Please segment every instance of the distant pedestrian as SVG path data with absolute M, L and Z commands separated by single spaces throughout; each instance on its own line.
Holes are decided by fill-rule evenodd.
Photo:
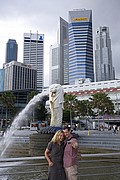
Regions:
M 113 133 L 116 134 L 117 128 L 117 126 L 115 125 L 113 125 Z
M 78 144 L 77 139 L 73 137 L 71 133 L 71 129 L 69 127 L 65 127 L 67 128 L 64 128 L 64 132 L 66 139 L 66 143 L 64 153 L 64 157 L 63 159 L 65 171 L 67 179 L 68 180 L 77 180 L 77 175 L 78 171 L 77 173 L 78 163 Z
M 1 136 L 4 136 L 5 132 L 3 130 Z
M 64 146 L 64 132 L 61 130 L 60 130 L 56 132 L 51 141 L 52 142 L 49 142 L 47 147 L 45 151 L 45 156 L 47 160 L 49 165 L 48 174 L 48 180 L 66 180 L 65 171 L 63 166 L 63 162 Z

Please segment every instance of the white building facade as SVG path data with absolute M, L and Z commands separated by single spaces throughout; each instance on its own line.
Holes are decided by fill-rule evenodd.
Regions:
M 91 82 L 86 79 L 83 79 L 83 82 L 82 79 L 79 80 L 81 81 L 75 81 L 77 82 L 73 85 L 63 85 L 63 88 L 65 93 L 69 93 L 75 95 L 76 95 L 79 100 L 88 100 L 91 96 L 93 94 L 101 92 L 107 93 L 110 98 L 114 104 L 115 106 L 115 110 L 119 112 L 120 110 L 120 80 L 103 81 L 97 82 Z M 46 91 L 49 89 L 45 89 L 42 91 Z
M 44 34 L 40 34 L 36 33 L 36 34 L 29 32 L 31 33 L 24 33 L 24 52 L 23 63 L 28 65 L 32 65 L 32 67 L 34 67 L 37 71 L 37 90 L 41 92 L 43 87 L 43 79 L 44 79 L 43 75 L 43 71 L 44 67 L 43 68 L 44 62 Z
M 4 91 L 8 91 L 23 90 L 36 90 L 36 79 L 37 73 L 36 69 L 35 69 L 29 65 L 29 66 L 26 65 L 22 63 L 16 61 L 12 61 L 9 63 L 5 64 L 4 69 Z

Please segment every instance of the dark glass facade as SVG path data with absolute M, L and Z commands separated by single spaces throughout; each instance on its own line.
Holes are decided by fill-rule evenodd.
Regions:
M 4 78 L 5 72 L 4 74 L 4 69 L 0 69 L 0 92 L 4 91 Z
M 5 63 L 8 63 L 12 61 L 17 61 L 17 60 L 18 46 L 16 40 L 10 39 L 9 39 L 6 45 L 6 59 Z

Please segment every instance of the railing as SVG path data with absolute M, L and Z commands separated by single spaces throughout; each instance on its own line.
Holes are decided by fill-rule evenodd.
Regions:
M 81 159 L 79 162 L 78 175 L 78 179 L 83 180 L 87 179 L 88 180 L 99 180 L 97 179 L 101 180 L 108 179 L 106 180 L 117 179 L 115 180 L 120 179 L 120 153 L 109 153 L 105 154 L 83 154 L 81 155 Z M 48 165 L 46 161 L 44 156 L 40 156 L 42 157 L 33 157 L 13 158 L 1 158 L 0 161 L 0 179 L 3 180 L 7 179 L 18 180 L 45 180 L 47 179 Z

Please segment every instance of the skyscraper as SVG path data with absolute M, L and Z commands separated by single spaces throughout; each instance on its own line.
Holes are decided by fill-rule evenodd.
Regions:
M 43 53 L 44 49 L 44 35 L 42 34 L 37 34 L 39 33 L 34 34 L 30 32 L 31 33 L 24 33 L 24 55 L 23 60 L 24 64 L 28 64 L 32 65 L 32 67 L 36 68 L 37 72 L 37 91 L 38 89 L 41 93 L 43 86 L 43 67 L 44 51 Z
M 96 81 L 101 81 L 114 80 L 115 78 L 115 73 L 114 68 L 112 64 L 112 57 L 111 44 L 111 40 L 109 34 L 109 28 L 104 26 L 105 27 L 99 27 L 96 32 L 96 42 L 95 59 L 95 67 Z
M 12 39 L 9 39 L 6 45 L 6 58 L 5 63 L 8 63 L 12 61 L 17 61 L 17 57 L 18 47 L 16 40 Z
M 86 9 L 80 10 L 79 9 L 77 10 L 69 11 L 69 82 L 70 84 L 74 84 L 76 79 L 84 79 L 88 78 L 92 81 L 94 81 L 94 74 L 93 55 L 93 46 L 92 27 L 92 11 L 90 10 L 84 10 Z
M 60 75 L 59 70 L 60 72 L 59 68 L 60 69 L 58 64 L 59 62 L 59 48 L 58 44 L 54 44 L 56 45 L 51 45 L 50 50 L 50 57 L 49 72 L 49 85 L 57 83 L 61 84 L 60 83 Z
M 50 84 L 57 83 L 61 84 L 61 85 L 70 83 L 69 82 L 69 64 L 68 47 L 68 22 L 67 22 L 63 19 L 60 16 L 59 27 L 57 37 L 57 44 L 52 46 L 51 45 L 50 52 Z
M 60 56 L 59 60 L 60 70 L 60 84 L 63 85 L 68 84 L 69 82 L 69 54 L 68 54 L 69 52 L 68 47 L 69 49 L 68 42 L 68 22 L 67 22 L 63 19 L 60 17 L 59 27 L 58 36 L 58 42 L 60 50 Z

